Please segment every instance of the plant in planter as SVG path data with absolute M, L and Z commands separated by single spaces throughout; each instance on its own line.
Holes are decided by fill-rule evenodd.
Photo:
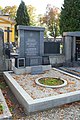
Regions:
M 54 85 L 59 85 L 63 84 L 63 81 L 59 78 L 51 78 L 47 77 L 45 78 L 41 78 L 39 81 L 40 83 L 46 85 L 51 85 L 49 86 Z
M 0 104 L 0 114 L 3 114 L 3 107 L 1 103 Z

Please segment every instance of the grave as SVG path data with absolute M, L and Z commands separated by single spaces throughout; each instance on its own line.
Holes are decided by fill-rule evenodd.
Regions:
M 18 38 L 19 42 L 18 40 L 19 52 L 19 58 L 25 58 L 25 62 L 26 66 L 34 66 L 41 65 L 42 63 L 42 57 L 44 54 L 44 28 L 40 27 L 32 27 L 19 25 L 17 28 L 18 30 L 18 34 L 19 38 L 18 36 L 19 40 Z
M 39 77 L 35 75 L 34 76 L 32 75 L 28 77 L 29 76 L 25 76 L 27 77 L 27 81 L 30 81 L 27 83 L 31 83 L 31 85 L 26 83 L 26 84 L 28 88 L 27 90 L 25 89 L 23 89 L 22 85 L 21 87 L 20 85 L 9 72 L 4 72 L 3 74 L 6 81 L 9 86 L 19 102 L 23 107 L 26 114 L 29 114 L 33 112 L 41 111 L 53 108 L 54 107 L 69 103 L 75 102 L 76 101 L 80 101 L 80 91 L 79 89 L 80 87 L 77 86 L 74 85 L 79 85 L 80 81 L 80 77 L 76 76 L 71 74 L 55 68 L 52 68 L 54 69 L 50 71 L 49 74 L 45 73 L 44 72 L 44 76 L 43 73 L 41 77 L 52 76 L 54 77 L 55 75 L 57 76 L 57 73 L 55 72 L 59 72 L 60 73 L 60 74 L 59 74 L 58 74 L 60 78 L 65 77 L 65 80 L 67 76 L 64 75 L 67 75 L 69 79 L 71 76 L 72 81 L 72 85 L 73 87 L 72 87 L 71 88 L 71 82 L 70 85 L 69 89 L 63 88 L 63 92 L 62 93 L 57 91 L 59 94 L 55 94 L 53 93 L 57 90 L 53 90 L 52 94 L 53 95 L 49 94 L 47 97 L 45 93 L 50 93 L 50 88 L 46 91 L 42 89 L 43 88 L 38 89 L 38 86 L 34 86 L 33 86 L 31 82 L 33 80 L 34 82 L 32 83 L 35 83 L 34 79 Z M 44 92 L 43 97 L 42 95 L 40 97 L 40 94 L 42 94 L 42 92 Z M 34 88 L 35 90 L 35 87 L 37 88 L 35 92 L 33 89 Z M 76 80 L 78 80 L 77 82 L 73 84 Z M 74 90 L 72 89 L 74 86 L 75 88 L 76 87 Z M 32 94 L 35 93 L 36 97 Z M 36 93 L 38 90 L 38 94 L 36 95 Z M 29 91 L 31 91 L 32 89 L 32 92 L 29 93 Z M 23 83 L 21 78 L 20 78 L 22 83 Z M 23 86 L 25 86 L 25 82 L 24 84 Z M 75 81 L 73 81 L 74 78 Z M 60 75 L 61 73 L 61 76 L 61 77 L 60 76 Z M 52 92 L 52 87 L 51 90 Z M 62 87 L 61 90 L 62 92 Z M 40 93 L 39 90 L 41 91 Z M 64 91 L 67 90 L 69 91 Z M 51 72 L 52 71 L 54 72 Z M 24 80 L 24 77 L 23 78 Z M 37 96 L 38 95 L 38 98 Z

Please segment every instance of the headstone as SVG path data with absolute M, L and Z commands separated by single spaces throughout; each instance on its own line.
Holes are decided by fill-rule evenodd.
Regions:
M 18 44 L 19 48 L 19 57 L 24 57 L 26 60 L 26 66 L 30 66 L 41 65 L 42 63 L 42 57 L 44 53 L 44 28 L 40 27 L 34 27 L 24 26 L 20 25 L 19 27 L 18 25 L 18 31 L 19 39 L 19 43 L 18 41 L 19 45 Z
M 60 42 L 49 41 L 45 41 L 47 42 L 44 42 L 44 54 L 60 54 Z
M 80 31 L 76 31 L 78 32 L 64 32 L 63 35 L 64 49 L 64 51 L 63 51 L 65 55 L 65 59 L 66 63 L 72 62 L 75 61 L 76 55 L 76 48 L 77 46 L 76 41 L 76 37 L 80 37 Z
M 1 72 L 5 69 L 5 65 L 4 54 L 4 41 L 3 34 L 4 36 L 3 32 L 3 31 L 4 30 L 0 29 L 0 72 Z

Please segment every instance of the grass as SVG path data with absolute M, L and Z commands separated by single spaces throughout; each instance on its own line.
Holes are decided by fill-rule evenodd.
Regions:
M 54 86 L 60 85 L 64 83 L 63 80 L 62 80 L 59 78 L 52 78 L 49 77 L 45 78 L 41 78 L 39 81 L 40 83 L 45 85 Z
M 3 114 L 3 107 L 1 103 L 0 104 L 0 114 Z
M 5 83 L 1 81 L 0 82 L 0 89 L 5 89 L 7 87 Z

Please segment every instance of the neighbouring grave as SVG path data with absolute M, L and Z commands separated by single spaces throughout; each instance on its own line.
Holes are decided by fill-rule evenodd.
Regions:
M 4 52 L 4 42 L 3 35 L 3 31 L 4 30 L 0 29 L 0 72 L 1 72 L 5 69 L 5 65 Z
M 64 32 L 63 35 L 64 49 L 65 58 L 65 62 L 69 62 L 78 61 L 80 60 L 80 31 L 77 31 L 73 32 Z

